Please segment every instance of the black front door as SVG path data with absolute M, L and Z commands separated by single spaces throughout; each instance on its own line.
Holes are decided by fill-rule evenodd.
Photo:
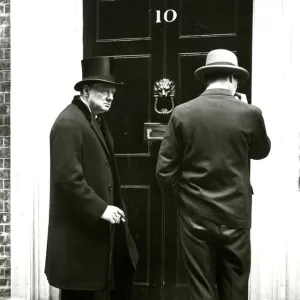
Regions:
M 251 51 L 252 1 L 248 0 L 117 0 L 84 0 L 83 4 L 84 36 L 84 57 L 99 55 L 114 56 L 117 76 L 125 84 L 118 88 L 112 108 L 107 116 L 115 142 L 115 151 L 120 172 L 123 196 L 128 208 L 129 224 L 140 254 L 140 259 L 135 277 L 134 292 L 134 299 L 188 299 L 188 283 L 180 252 L 177 231 L 177 213 L 175 203 L 162 195 L 155 179 L 155 170 L 158 150 L 160 145 L 160 141 L 144 141 L 144 124 L 151 122 L 167 122 L 167 118 L 162 118 L 154 109 L 154 84 L 165 77 L 175 83 L 175 105 L 188 101 L 201 93 L 205 89 L 193 76 L 195 69 L 205 64 L 205 58 L 208 51 L 219 48 L 225 48 L 236 52 L 239 58 L 239 64 L 251 71 Z M 240 90 L 250 96 L 251 85 L 249 81 L 245 86 L 241 86 Z

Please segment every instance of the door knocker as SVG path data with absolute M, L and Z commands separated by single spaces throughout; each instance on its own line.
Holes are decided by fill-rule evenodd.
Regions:
M 154 87 L 154 96 L 155 100 L 154 109 L 156 113 L 161 115 L 161 114 L 165 115 L 169 114 L 173 111 L 174 107 L 175 87 L 175 86 L 174 82 L 168 79 L 164 78 L 159 81 L 155 82 Z M 158 109 L 158 103 L 159 101 L 164 102 L 162 103 L 166 104 L 170 103 L 171 108 L 167 109 L 169 108 L 165 107 Z
M 168 79 L 164 78 L 154 83 L 154 95 L 155 101 L 154 108 L 155 112 L 163 118 L 163 119 L 173 111 L 174 107 L 175 90 L 175 86 L 174 82 Z M 163 139 L 167 126 L 166 122 L 162 123 L 152 122 L 144 123 L 144 140 L 148 142 L 160 141 Z

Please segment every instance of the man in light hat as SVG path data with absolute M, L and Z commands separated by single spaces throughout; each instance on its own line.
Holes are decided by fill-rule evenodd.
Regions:
M 49 284 L 60 289 L 61 300 L 70 300 L 131 299 L 132 280 L 138 257 L 136 247 L 128 228 L 126 208 L 121 196 L 119 178 L 113 151 L 113 141 L 103 115 L 111 108 L 116 86 L 120 84 L 111 73 L 112 62 L 109 57 L 95 57 L 82 59 L 82 80 L 77 83 L 74 88 L 80 93 L 59 115 L 53 125 L 50 135 L 50 161 L 51 165 L 50 200 L 49 225 L 45 271 Z
M 166 132 L 159 151 L 157 166 L 157 179 L 163 191 L 177 202 L 179 214 L 179 231 L 182 254 L 190 282 L 190 288 L 192 299 L 248 300 L 248 283 L 251 259 L 250 246 L 251 211 L 253 190 L 250 182 L 249 159 L 264 159 L 269 153 L 271 144 L 267 134 L 261 110 L 253 105 L 247 104 L 246 96 L 235 92 L 239 83 L 244 81 L 250 76 L 246 70 L 238 66 L 237 58 L 233 52 L 219 48 L 208 53 L 205 66 L 198 68 L 195 72 L 196 78 L 206 84 L 206 90 L 197 98 L 176 107 L 171 115 Z

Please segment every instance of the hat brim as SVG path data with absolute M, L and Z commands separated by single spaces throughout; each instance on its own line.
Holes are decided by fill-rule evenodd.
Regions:
M 84 84 L 93 83 L 108 83 L 116 85 L 123 85 L 124 83 L 120 81 L 114 81 L 110 80 L 100 79 L 94 78 L 96 79 L 89 78 L 88 79 L 84 79 L 78 82 L 74 85 L 74 89 L 77 91 L 81 91 L 82 87 Z
M 197 69 L 194 73 L 195 77 L 200 81 L 204 83 L 205 83 L 205 79 L 206 75 L 217 72 L 232 72 L 237 77 L 240 82 L 244 82 L 250 77 L 249 72 L 245 69 L 241 67 L 235 66 L 225 65 L 221 64 L 223 65 L 218 65 L 204 66 Z

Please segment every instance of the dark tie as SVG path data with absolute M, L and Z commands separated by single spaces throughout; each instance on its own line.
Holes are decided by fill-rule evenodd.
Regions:
M 102 130 L 102 123 L 101 119 L 99 115 L 96 115 L 95 118 L 98 125 Z
M 104 139 L 109 150 L 111 151 L 106 133 L 104 129 L 103 123 L 101 119 L 100 115 L 96 115 L 95 118 L 96 122 L 98 125 L 104 138 Z

